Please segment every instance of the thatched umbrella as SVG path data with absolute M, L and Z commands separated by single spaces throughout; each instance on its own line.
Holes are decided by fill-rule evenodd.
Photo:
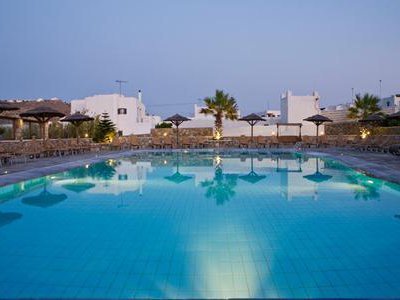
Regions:
M 43 106 L 35 108 L 20 114 L 21 117 L 32 117 L 36 119 L 40 125 L 42 130 L 42 137 L 44 143 L 45 141 L 45 124 L 51 119 L 55 117 L 61 117 L 65 116 L 63 113 L 56 110 L 50 107 Z
M 62 122 L 68 122 L 72 124 L 75 128 L 76 132 L 77 142 L 79 145 L 79 137 L 80 139 L 79 132 L 79 127 L 85 122 L 94 120 L 95 119 L 91 117 L 80 113 L 81 112 L 75 112 L 74 114 L 67 116 L 60 120 Z
M 178 114 L 176 114 L 172 116 L 164 120 L 164 121 L 168 121 L 172 123 L 172 124 L 176 126 L 176 135 L 177 147 L 179 147 L 179 138 L 178 129 L 179 125 L 185 121 L 190 121 L 190 119 L 185 117 Z
M 324 116 L 318 114 L 304 119 L 302 120 L 312 122 L 316 125 L 316 142 L 318 146 L 318 144 L 319 131 L 318 130 L 320 125 L 326 122 L 332 122 L 332 120 Z
M 19 108 L 3 101 L 1 101 L 0 104 L 0 114 L 4 111 L 11 111 L 18 110 Z
M 253 126 L 260 121 L 265 121 L 265 119 L 256 114 L 252 113 L 237 120 L 241 121 L 245 121 L 248 122 L 248 123 L 251 127 L 251 140 L 253 143 Z
M 380 123 L 384 121 L 386 119 L 384 114 L 378 113 L 374 113 L 376 114 L 372 114 L 363 119 L 359 120 L 359 122 L 364 123 Z
M 387 117 L 389 119 L 395 119 L 400 120 L 400 111 L 397 112 L 392 114 Z

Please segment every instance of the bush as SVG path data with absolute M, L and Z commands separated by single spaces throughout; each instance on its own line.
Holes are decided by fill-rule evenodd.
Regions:
M 157 128 L 172 128 L 172 123 L 162 122 L 158 124 L 154 127 Z

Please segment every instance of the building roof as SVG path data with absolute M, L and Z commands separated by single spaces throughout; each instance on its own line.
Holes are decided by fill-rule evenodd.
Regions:
M 66 115 L 70 115 L 70 104 L 58 99 L 56 100 L 43 100 L 37 101 L 33 100 L 11 101 L 6 101 L 12 105 L 17 107 L 20 109 L 13 111 L 6 111 L 1 114 L 0 118 L 5 119 L 18 119 L 20 118 L 19 114 L 23 113 L 30 110 L 45 106 L 49 107 Z M 36 122 L 35 118 L 25 117 L 23 119 L 27 121 L 31 121 Z

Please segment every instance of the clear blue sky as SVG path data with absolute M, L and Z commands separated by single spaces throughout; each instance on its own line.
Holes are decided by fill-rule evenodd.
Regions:
M 123 91 L 130 96 L 142 88 L 144 100 L 150 111 L 165 116 L 174 112 L 192 113 L 192 105 L 169 105 L 175 103 L 194 103 L 199 99 L 213 94 L 216 88 L 224 89 L 236 97 L 243 113 L 262 111 L 269 104 L 270 108 L 279 108 L 279 95 L 287 88 L 298 94 L 310 93 L 314 89 L 319 91 L 323 105 L 345 102 L 350 99 L 352 86 L 358 92 L 379 93 L 379 78 L 383 83 L 383 96 L 400 92 L 400 0 L 368 1 L 208 1 L 72 1 L 41 1 L 0 0 L 0 99 L 15 98 L 44 98 L 57 97 L 69 100 L 100 93 L 118 92 L 115 79 L 129 80 Z

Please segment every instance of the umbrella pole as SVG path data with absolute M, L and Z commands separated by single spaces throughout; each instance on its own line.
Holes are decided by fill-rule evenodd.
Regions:
M 176 129 L 176 133 L 177 147 L 179 150 L 179 126 L 177 125 Z
M 319 130 L 318 132 L 319 128 L 319 124 L 316 124 L 316 146 L 319 147 L 319 141 L 318 134 Z
M 77 144 L 79 144 L 79 137 L 80 139 L 79 134 L 79 125 L 75 125 L 76 134 Z
M 255 125 L 251 125 L 251 141 L 253 144 L 253 126 Z
M 45 143 L 45 123 L 39 123 L 41 124 L 42 138 L 43 146 Z

